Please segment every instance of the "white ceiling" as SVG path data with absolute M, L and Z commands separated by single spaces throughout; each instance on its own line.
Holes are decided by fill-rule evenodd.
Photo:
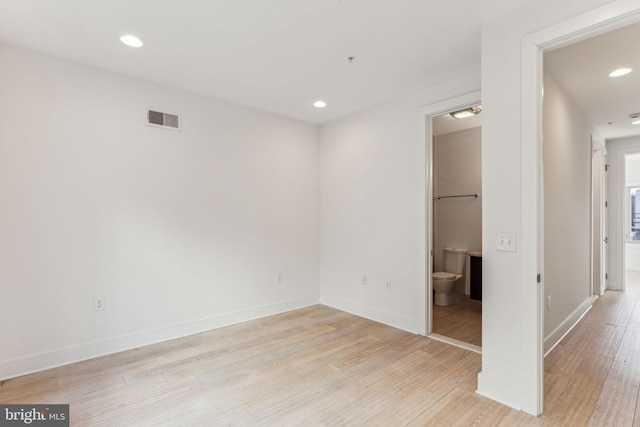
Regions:
M 207 95 L 314 123 L 324 123 L 425 87 L 477 72 L 480 68 L 480 28 L 481 2 L 470 0 L 444 2 L 427 0 L 177 0 L 0 0 L 0 42 L 35 50 L 74 61 Z M 125 33 L 135 34 L 146 44 L 140 49 L 125 47 L 118 38 Z M 316 99 L 324 99 L 329 105 L 320 111 L 311 106 Z M 351 63 L 346 59 L 351 56 L 356 59 Z
M 640 39 L 640 23 L 632 25 L 546 53 L 544 57 L 544 66 L 575 102 L 584 115 L 596 128 L 605 139 L 612 139 L 640 135 L 640 125 L 631 125 L 630 114 L 640 113 L 640 51 L 637 44 Z M 634 69 L 633 73 L 617 78 L 607 77 L 610 72 L 623 66 Z

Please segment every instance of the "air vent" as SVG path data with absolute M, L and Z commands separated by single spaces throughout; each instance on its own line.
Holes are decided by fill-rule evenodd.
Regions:
M 147 125 L 150 126 L 173 130 L 180 130 L 180 115 L 178 114 L 168 113 L 149 109 L 147 115 Z

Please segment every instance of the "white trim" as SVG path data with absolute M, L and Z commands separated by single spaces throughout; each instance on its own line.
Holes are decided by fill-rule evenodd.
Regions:
M 301 308 L 320 303 L 320 296 L 312 296 L 224 314 L 176 324 L 170 326 L 152 329 L 92 342 L 59 349 L 22 358 L 0 362 L 0 380 L 2 380 L 98 357 L 195 334 L 202 332 Z
M 605 140 L 597 133 L 593 132 L 595 133 L 592 133 L 592 149 L 595 151 L 603 151 L 603 155 L 607 153 L 606 144 Z
M 383 311 L 377 309 L 357 302 L 335 297 L 322 296 L 321 304 L 346 312 L 399 329 L 415 334 L 418 333 L 420 323 L 418 320 Z
M 591 219 L 592 242 L 591 247 L 591 255 L 592 293 L 596 295 L 603 295 L 606 285 L 606 273 L 607 269 L 606 258 L 607 244 L 604 242 L 607 236 L 607 232 L 605 203 L 607 194 L 606 183 L 606 153 L 605 142 L 596 132 L 591 135 L 592 140 L 591 161 L 591 204 L 592 208 Z M 593 274 L 597 272 L 597 277 Z
M 432 291 L 433 251 L 433 162 L 432 156 L 433 152 L 433 140 L 432 117 L 472 105 L 481 103 L 481 92 L 479 90 L 460 95 L 419 108 L 425 120 L 424 130 L 425 134 L 426 156 L 425 197 L 425 254 L 426 258 L 425 281 L 420 290 L 420 316 L 422 320 L 418 330 L 419 335 L 428 336 L 432 333 L 432 320 L 431 311 L 427 308 L 432 307 L 433 301 Z
M 544 343 L 544 355 L 546 356 L 562 339 L 569 332 L 577 325 L 587 312 L 591 309 L 594 302 L 598 297 L 597 295 L 592 295 L 584 300 L 560 325 L 545 338 Z
M 478 373 L 478 383 L 476 393 L 480 395 L 488 398 L 518 410 L 522 410 L 518 396 L 520 396 L 522 392 L 520 388 L 505 382 L 498 378 L 490 376 L 482 372 Z
M 521 157 L 520 161 L 521 171 L 521 284 L 522 288 L 520 304 L 522 312 L 521 334 L 522 382 L 521 387 L 523 400 L 520 405 L 523 411 L 533 415 L 539 415 L 543 413 L 544 391 L 543 331 L 544 314 L 543 310 L 544 292 L 544 261 L 543 250 L 544 210 L 541 135 L 542 135 L 542 55 L 539 46 L 533 43 L 531 37 L 522 40 L 521 59 Z M 539 284 L 536 279 L 540 273 L 542 280 Z
M 522 268 L 521 285 L 523 290 L 520 305 L 523 311 L 521 356 L 522 360 L 522 410 L 533 415 L 541 414 L 543 409 L 543 321 L 542 303 L 544 299 L 544 281 L 540 286 L 536 286 L 534 279 L 538 269 L 543 272 L 542 212 L 543 200 L 540 196 L 542 173 L 540 166 L 541 144 L 541 136 L 540 132 L 542 120 L 540 83 L 542 78 L 542 68 L 541 59 L 542 51 L 571 44 L 640 20 L 640 9 L 636 0 L 620 0 L 543 29 L 523 38 L 521 45 L 521 169 L 522 242 L 526 242 L 521 251 Z M 490 387 L 491 381 L 486 380 L 478 385 L 485 384 Z
M 543 50 L 551 50 L 566 46 L 632 24 L 637 23 L 640 19 L 640 11 L 637 0 L 619 0 L 574 17 L 536 32 L 526 37 L 525 40 Z
M 479 354 L 482 354 L 482 348 L 476 345 L 468 343 L 455 339 L 448 337 L 435 333 L 430 333 L 428 338 L 458 347 L 467 350 L 472 351 Z

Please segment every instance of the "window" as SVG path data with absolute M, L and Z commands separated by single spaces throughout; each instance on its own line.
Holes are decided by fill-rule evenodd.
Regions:
M 629 238 L 629 242 L 640 242 L 640 187 L 628 187 L 629 193 L 629 203 L 630 208 L 629 210 L 630 216 L 629 225 L 630 223 Z

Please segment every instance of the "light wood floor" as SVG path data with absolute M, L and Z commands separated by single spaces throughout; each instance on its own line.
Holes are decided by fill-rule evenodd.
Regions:
M 640 378 L 640 286 L 636 284 L 626 292 L 609 292 L 599 300 L 579 325 L 545 360 L 545 415 L 536 418 L 477 395 L 474 391 L 482 357 L 475 353 L 395 329 L 320 305 L 229 327 L 17 378 L 0 383 L 0 403 L 70 403 L 72 426 L 124 425 L 129 426 L 314 426 L 429 426 L 608 425 L 623 426 L 640 425 L 638 393 Z
M 473 300 L 467 298 L 455 304 L 448 306 L 438 306 L 434 304 L 433 309 L 433 332 L 454 339 L 481 347 L 482 343 L 482 302 Z

